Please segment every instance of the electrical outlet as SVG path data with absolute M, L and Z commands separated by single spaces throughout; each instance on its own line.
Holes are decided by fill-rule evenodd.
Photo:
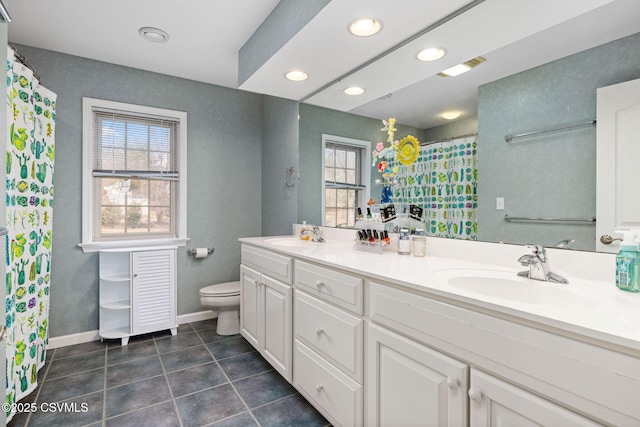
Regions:
M 496 199 L 496 210 L 504 210 L 504 197 L 499 197 L 497 198 Z

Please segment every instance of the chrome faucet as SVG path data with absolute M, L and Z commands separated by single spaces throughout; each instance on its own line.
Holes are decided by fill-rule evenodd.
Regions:
M 303 236 L 310 236 L 312 241 L 315 242 L 324 243 L 325 241 L 323 237 L 322 236 L 322 231 L 318 226 L 314 225 L 308 225 L 306 229 L 301 232 L 302 237 Z
M 567 279 L 549 270 L 548 259 L 546 249 L 540 245 L 526 245 L 532 249 L 532 253 L 523 255 L 518 260 L 521 264 L 521 265 L 530 267 L 529 269 L 518 273 L 518 276 L 527 277 L 535 280 L 548 281 L 560 283 L 568 283 Z

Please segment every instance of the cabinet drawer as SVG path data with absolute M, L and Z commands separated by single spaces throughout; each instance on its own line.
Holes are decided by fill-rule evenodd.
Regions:
M 333 425 L 344 426 L 357 426 L 362 425 L 363 404 L 362 393 L 362 387 L 319 356 L 303 344 L 296 340 L 294 358 L 294 385 Z
M 334 307 L 302 292 L 296 290 L 294 300 L 294 333 L 296 338 L 329 360 L 357 382 L 362 382 L 363 370 L 363 320 L 344 311 Z
M 243 244 L 241 247 L 241 252 L 242 264 L 249 266 L 271 277 L 281 281 L 287 284 L 292 284 L 292 261 L 289 257 L 249 245 Z
M 295 266 L 295 286 L 330 302 L 359 314 L 363 314 L 363 279 L 354 276 L 304 262 L 300 261 L 296 261 Z

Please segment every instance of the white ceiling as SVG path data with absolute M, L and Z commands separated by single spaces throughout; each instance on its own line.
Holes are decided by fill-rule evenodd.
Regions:
M 376 118 L 396 117 L 399 123 L 426 128 L 446 123 L 438 114 L 448 110 L 461 110 L 460 120 L 476 115 L 477 86 L 506 76 L 640 31 L 640 0 L 487 0 L 399 48 L 391 49 L 468 4 L 467 0 L 333 0 L 239 87 L 238 82 L 238 51 L 277 5 L 278 0 L 108 0 L 10 0 L 7 6 L 12 18 L 9 28 L 9 42 L 21 44 L 218 85 L 286 98 Z M 384 22 L 383 32 L 371 37 L 358 39 L 346 33 L 347 23 L 361 15 L 378 17 Z M 454 78 L 441 78 L 436 73 L 477 56 L 483 56 L 488 60 L 470 72 Z M 418 50 L 435 44 L 445 48 L 448 54 L 438 62 L 422 63 L 414 59 Z M 162 44 L 148 42 L 138 36 L 138 29 L 145 26 L 158 27 L 169 33 L 170 42 Z M 285 80 L 283 74 L 294 67 L 304 69 L 310 76 L 307 81 L 296 83 Z M 353 83 L 366 87 L 365 95 L 348 97 L 341 90 Z M 370 64 L 371 60 L 390 50 L 394 50 Z M 46 75 L 41 77 L 46 85 Z

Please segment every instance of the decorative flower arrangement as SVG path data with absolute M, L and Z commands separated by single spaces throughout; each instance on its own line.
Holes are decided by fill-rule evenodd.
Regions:
M 390 144 L 386 148 L 384 142 L 378 142 L 376 148 L 373 152 L 373 167 L 377 163 L 378 170 L 382 175 L 382 179 L 376 179 L 375 182 L 387 186 L 396 184 L 395 178 L 399 170 L 399 165 L 390 165 L 396 158 L 402 165 L 410 165 L 417 159 L 419 151 L 419 142 L 416 137 L 409 135 L 399 141 L 395 139 L 395 129 L 396 118 L 390 118 L 387 120 L 383 120 L 384 127 L 380 130 L 388 133 L 387 142 Z

